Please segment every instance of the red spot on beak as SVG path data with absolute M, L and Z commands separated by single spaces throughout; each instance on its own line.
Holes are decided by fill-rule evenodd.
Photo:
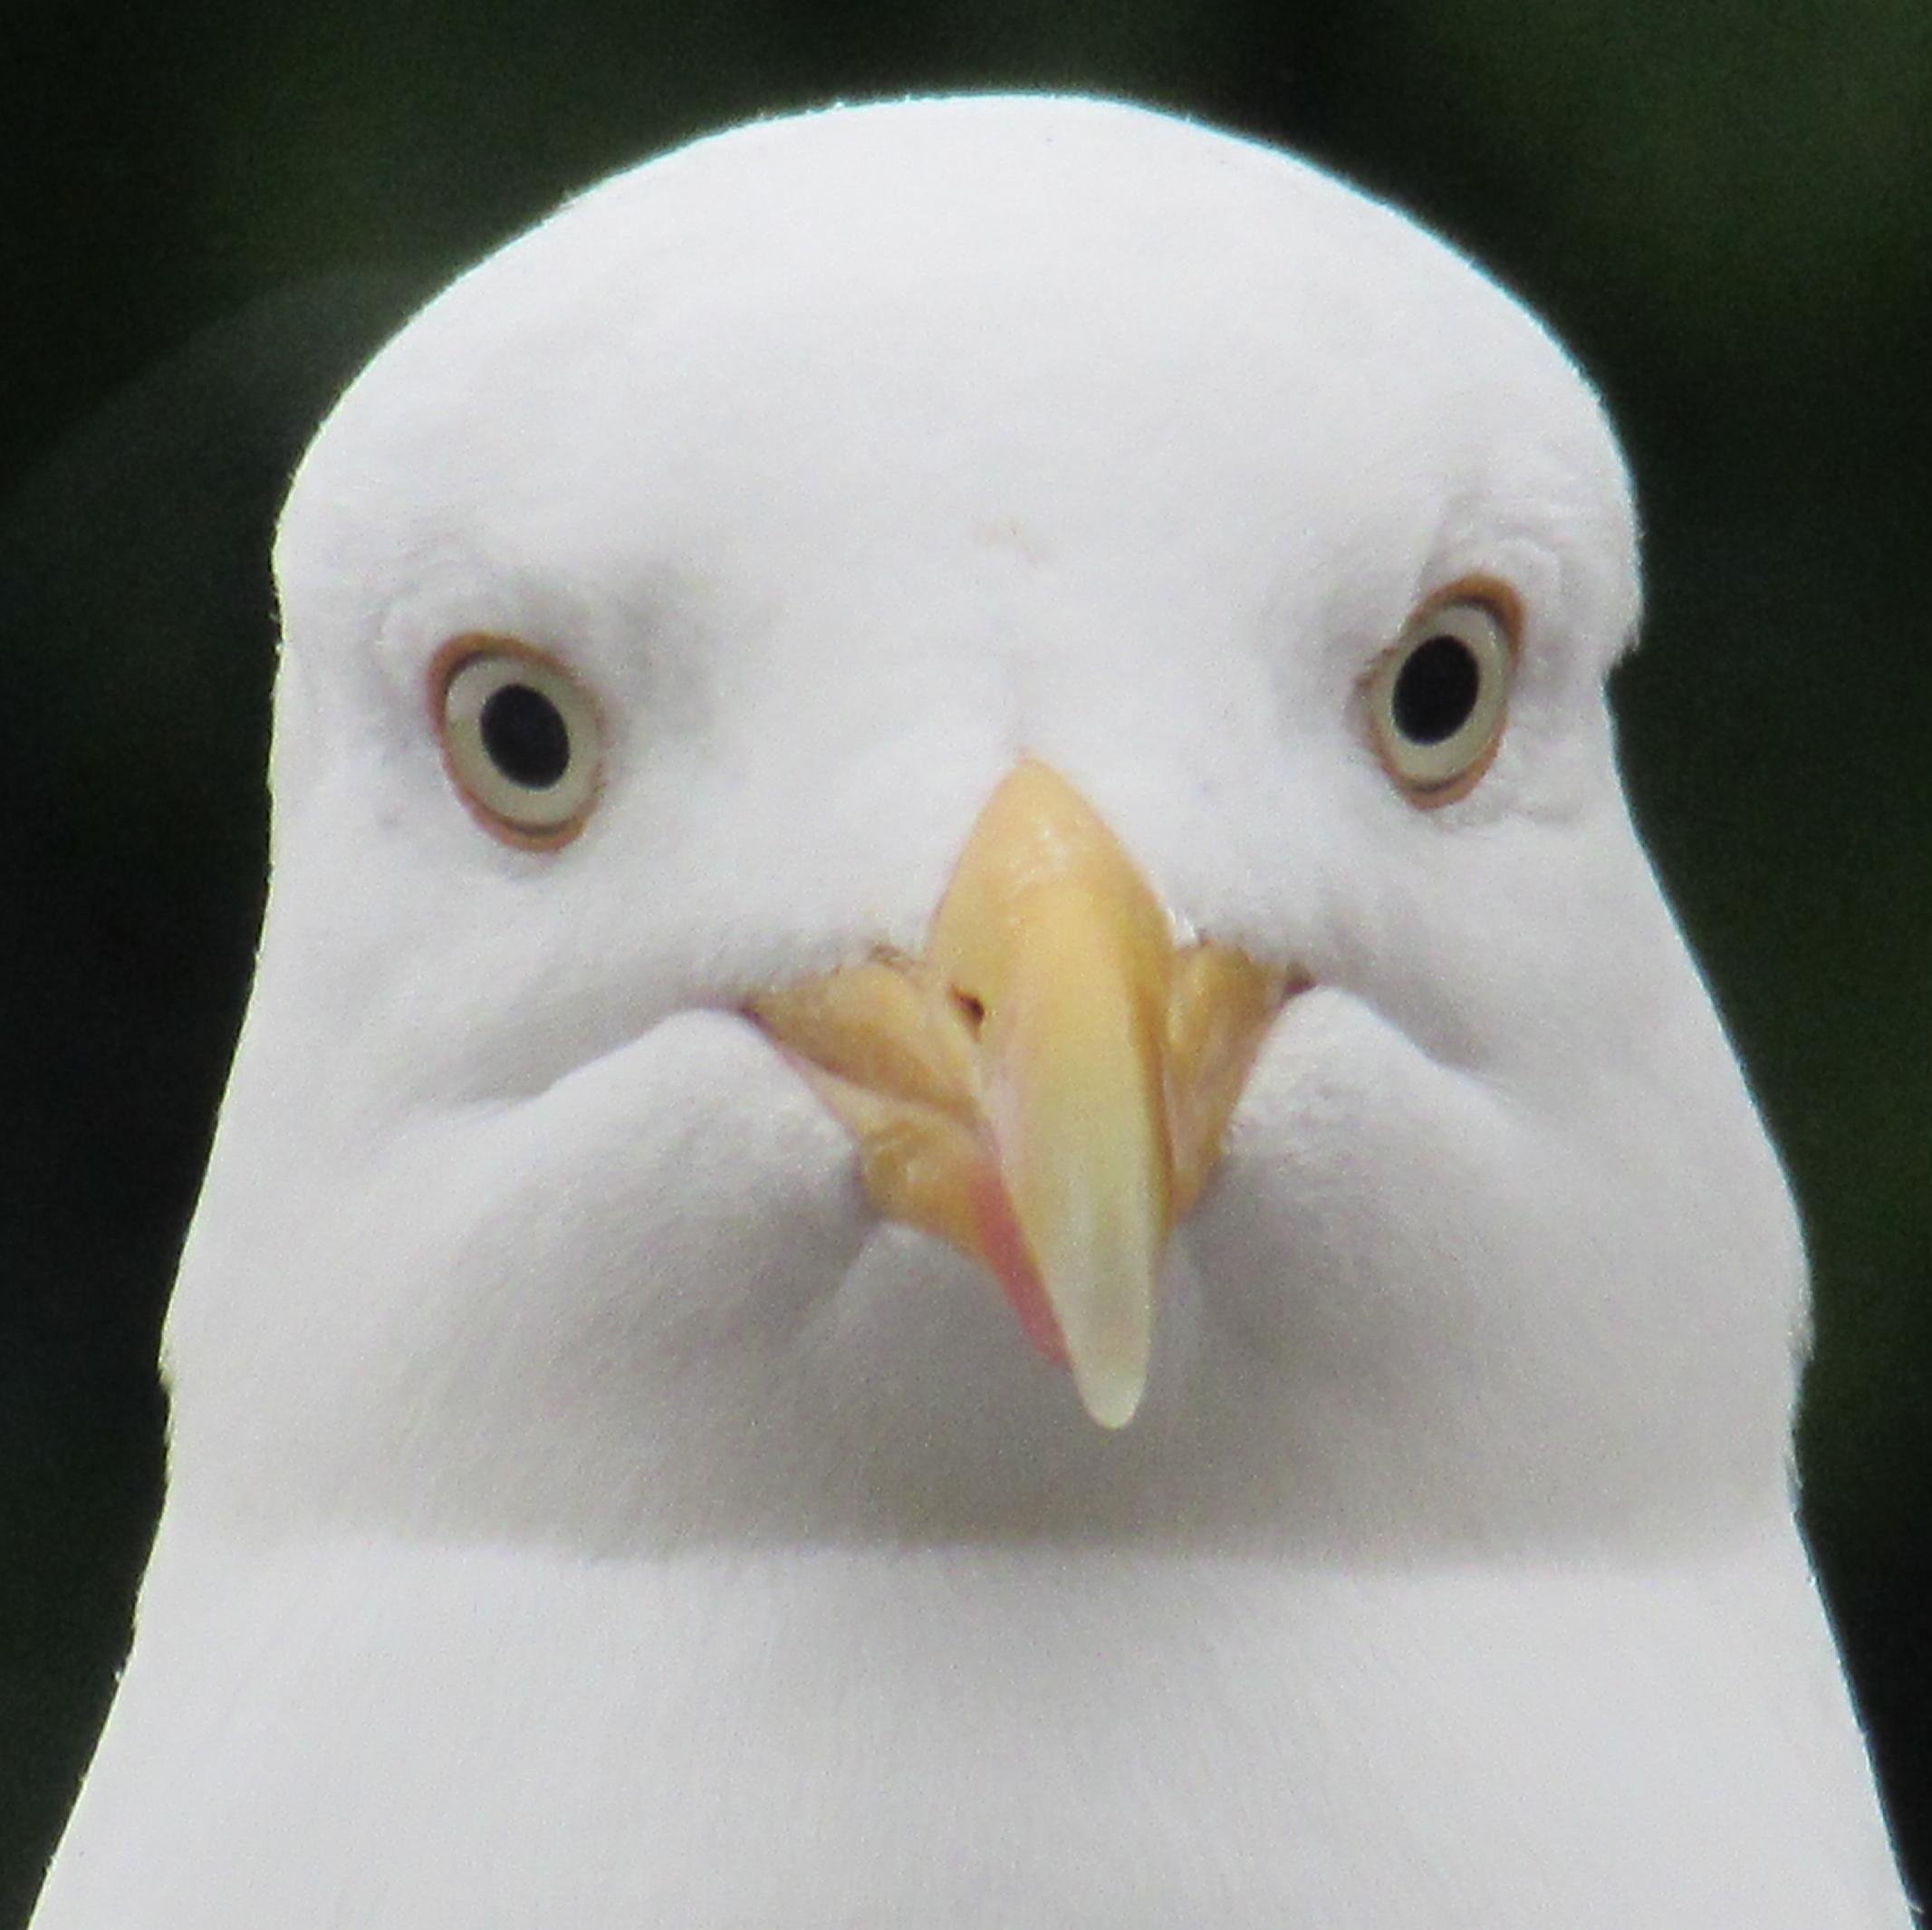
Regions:
M 982 1253 L 995 1272 L 1028 1341 L 1043 1359 L 1064 1370 L 1072 1366 L 1063 1338 L 1017 1221 L 996 1166 L 989 1159 L 973 1177 L 971 1205 Z

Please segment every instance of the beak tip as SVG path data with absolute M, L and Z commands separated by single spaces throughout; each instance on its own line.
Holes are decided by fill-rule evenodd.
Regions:
M 1145 1391 L 1147 1376 L 1144 1365 L 1137 1369 L 1109 1368 L 1075 1373 L 1076 1387 L 1082 1404 L 1091 1418 L 1107 1432 L 1117 1432 L 1126 1427 L 1137 1415 Z

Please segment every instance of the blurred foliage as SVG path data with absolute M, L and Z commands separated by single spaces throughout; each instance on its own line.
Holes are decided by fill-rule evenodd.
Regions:
M 12 0 L 0 26 L 5 98 L 0 371 L 0 744 L 17 880 L 0 938 L 7 1105 L 0 1147 L 0 1923 L 23 1917 L 110 1690 L 160 1479 L 155 1334 L 245 985 L 262 884 L 265 702 L 274 625 L 264 553 L 279 493 L 308 432 L 361 357 L 446 274 L 610 168 L 726 120 L 825 100 L 948 87 L 1051 86 L 1131 94 L 1302 148 L 1443 228 L 1543 312 L 1600 381 L 1626 435 L 1649 524 L 1649 640 L 1620 685 L 1624 745 L 1639 817 L 1742 1047 L 1804 1200 L 1820 1279 L 1819 1347 L 1803 1436 L 1809 1514 L 1908 1855 L 1932 1883 L 1932 656 L 1920 639 L 1932 601 L 1932 9 L 1922 0 L 1574 0 L 1538 10 L 1506 0 L 916 0 L 641 5 L 619 0 L 338 0 L 327 8 L 159 0 Z

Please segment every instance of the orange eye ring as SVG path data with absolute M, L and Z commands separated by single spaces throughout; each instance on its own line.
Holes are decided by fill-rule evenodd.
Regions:
M 1481 579 L 1456 582 L 1419 608 L 1393 645 L 1379 657 L 1366 678 L 1365 694 L 1371 737 L 1379 760 L 1409 801 L 1423 809 L 1436 809 L 1468 794 L 1488 769 L 1502 739 L 1515 669 L 1521 607 L 1507 587 Z
M 556 658 L 514 639 L 473 633 L 452 639 L 438 649 L 428 671 L 429 707 L 448 779 L 473 817 L 497 840 L 520 849 L 546 851 L 560 849 L 578 835 L 594 806 L 601 783 L 603 733 L 596 702 L 572 671 Z

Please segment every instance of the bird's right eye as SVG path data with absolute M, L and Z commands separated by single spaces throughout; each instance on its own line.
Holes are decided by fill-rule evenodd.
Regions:
M 555 850 L 577 835 L 595 802 L 601 773 L 601 733 L 596 705 L 571 670 L 550 655 L 507 638 L 464 637 L 443 646 L 430 671 L 432 708 L 449 778 L 473 815 L 495 837 L 526 849 Z

